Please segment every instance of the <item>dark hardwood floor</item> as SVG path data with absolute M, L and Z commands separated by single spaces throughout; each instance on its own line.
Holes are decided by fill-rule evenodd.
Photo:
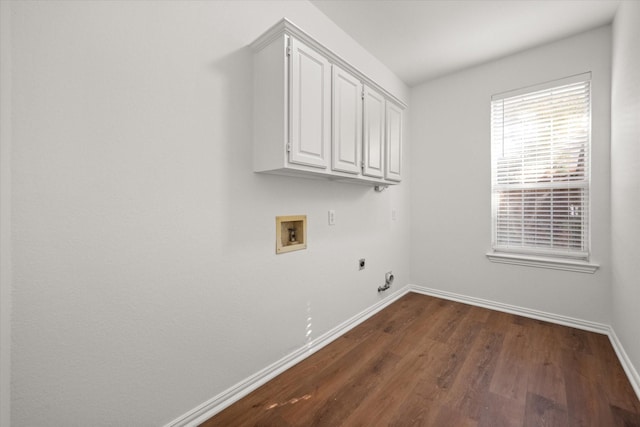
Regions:
M 409 293 L 332 343 L 202 424 L 207 427 L 220 426 L 461 426 L 598 426 L 640 426 L 640 404 L 619 362 L 607 336 L 414 293 Z

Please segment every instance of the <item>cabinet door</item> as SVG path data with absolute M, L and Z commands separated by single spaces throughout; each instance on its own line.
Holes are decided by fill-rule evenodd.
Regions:
M 291 37 L 290 70 L 290 109 L 289 162 L 320 168 L 328 168 L 331 136 L 331 66 L 327 59 L 309 47 L 295 39 Z
M 383 96 L 377 92 L 365 86 L 364 91 L 363 120 L 364 120 L 363 157 L 363 164 L 362 171 L 363 175 L 373 177 L 382 178 L 384 173 L 383 168 L 384 141 L 385 135 L 384 131 L 385 121 L 385 100 Z
M 332 116 L 333 120 L 332 133 L 332 170 L 356 174 L 360 173 L 360 164 L 362 140 L 362 83 L 354 76 L 333 64 L 333 79 Z
M 385 179 L 396 181 L 401 181 L 402 146 L 402 109 L 392 102 L 386 101 L 386 123 L 385 158 Z

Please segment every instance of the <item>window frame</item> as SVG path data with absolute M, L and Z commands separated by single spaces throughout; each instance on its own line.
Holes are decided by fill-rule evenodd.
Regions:
M 491 250 L 486 255 L 490 261 L 494 262 L 590 273 L 594 273 L 599 266 L 590 262 L 591 224 L 589 220 L 591 216 L 591 145 L 592 141 L 591 128 L 592 99 L 591 94 L 591 72 L 580 74 L 494 95 L 491 98 L 491 199 Z M 521 191 L 522 195 L 526 194 L 525 186 L 535 191 L 548 191 L 554 185 L 542 181 L 514 184 L 497 183 L 498 177 L 504 166 L 498 167 L 498 160 L 495 156 L 496 133 L 500 139 L 499 144 L 504 144 L 503 132 L 506 124 L 500 119 L 497 133 L 494 122 L 494 103 L 503 102 L 503 109 L 505 100 L 512 99 L 575 84 L 588 82 L 588 118 L 586 147 L 588 151 L 586 161 L 583 165 L 582 179 L 575 181 L 575 185 L 569 185 L 573 180 L 567 179 L 566 185 L 558 187 L 569 195 L 577 189 L 582 206 L 587 209 L 580 214 L 580 239 L 571 238 L 571 243 L 580 242 L 580 250 L 563 248 L 559 250 L 552 242 L 548 247 L 525 242 L 524 218 L 520 228 L 523 236 L 519 245 L 508 245 L 498 239 L 498 229 L 504 233 L 505 226 L 497 226 L 499 202 L 495 194 Z M 523 198 L 519 205 L 523 215 L 531 212 Z M 550 224 L 547 232 L 550 239 L 556 234 L 555 225 Z M 550 207 L 545 212 L 552 214 L 558 210 Z M 530 149 L 530 146 L 524 146 L 523 150 Z M 535 234 L 541 230 L 535 227 Z M 537 148 L 537 141 L 532 145 Z M 552 181 L 557 175 L 552 175 Z M 536 222 L 538 217 L 534 216 Z

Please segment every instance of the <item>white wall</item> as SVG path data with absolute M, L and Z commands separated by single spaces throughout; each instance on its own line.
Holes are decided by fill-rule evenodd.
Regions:
M 308 2 L 272 1 L 242 2 L 12 2 L 11 3 L 12 107 L 12 245 L 13 265 L 12 426 L 158 425 L 166 423 L 286 355 L 383 298 L 377 292 L 386 271 L 394 269 L 398 288 L 408 283 L 409 183 L 378 193 L 365 186 L 251 173 L 253 57 L 247 45 L 284 15 L 401 98 L 408 99 L 408 88 Z M 275 215 L 308 214 L 308 250 L 275 256 Z M 327 209 L 336 209 L 337 225 L 327 226 Z M 368 268 L 358 272 L 357 260 L 365 256 Z M 398 210 L 398 220 L 391 221 L 391 208 Z M 307 338 L 308 315 L 312 332 Z
M 617 13 L 613 28 L 612 108 L 611 174 L 612 224 L 612 281 L 613 303 L 613 327 L 636 371 L 636 383 L 640 382 L 638 375 L 640 368 L 640 268 L 640 258 L 638 250 L 640 246 L 640 65 L 640 51 L 637 44 L 640 39 L 640 3 L 633 1 L 623 1 Z
M 610 323 L 610 287 L 611 267 L 609 257 L 610 237 L 609 189 L 610 107 L 610 27 L 607 26 L 431 81 L 413 89 L 410 104 L 410 133 L 412 141 L 411 283 L 436 289 L 595 322 Z M 490 95 L 581 73 L 592 71 L 592 255 L 593 261 L 602 265 L 595 275 L 492 263 L 485 257 L 491 243 L 490 156 Z
M 11 173 L 10 161 L 11 149 L 10 143 L 11 127 L 11 49 L 10 12 L 9 3 L 0 1 L 0 322 L 0 426 L 10 426 L 10 399 L 11 365 L 10 361 L 11 353 L 11 330 L 10 326 L 11 316 L 11 239 L 10 207 L 11 189 L 10 185 Z

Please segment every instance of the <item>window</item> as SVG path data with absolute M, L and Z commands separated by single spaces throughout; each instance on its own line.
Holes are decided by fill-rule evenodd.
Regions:
M 547 84 L 494 96 L 491 103 L 492 179 L 492 246 L 494 253 L 516 254 L 537 257 L 587 261 L 589 256 L 590 132 L 590 72 Z

